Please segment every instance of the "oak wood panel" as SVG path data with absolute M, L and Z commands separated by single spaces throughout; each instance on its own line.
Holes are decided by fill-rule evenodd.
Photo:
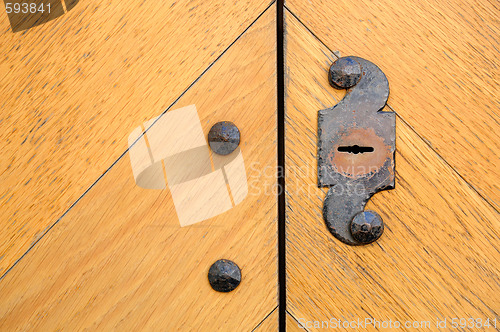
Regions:
M 308 330 L 303 325 L 299 325 L 299 322 L 287 312 L 286 319 L 286 330 L 289 332 L 307 332 Z
M 267 331 L 278 331 L 279 327 L 279 315 L 278 308 L 262 322 L 263 323 L 256 328 L 256 332 Z M 302 331 L 300 332 L 309 331 L 305 327 L 301 325 L 288 313 L 286 315 L 286 331 L 293 332 Z
M 287 309 L 295 318 L 310 321 L 323 321 L 332 318 L 364 320 L 367 316 L 379 320 L 431 320 L 449 318 L 499 318 L 500 300 L 497 295 L 500 290 L 500 215 L 446 163 L 398 116 L 397 124 L 396 189 L 379 193 L 370 200 L 366 208 L 379 212 L 386 225 L 385 233 L 375 244 L 359 247 L 351 247 L 336 240 L 328 231 L 322 218 L 322 206 L 326 190 L 317 188 L 316 156 L 317 146 L 317 111 L 336 104 L 345 92 L 330 87 L 327 78 L 328 69 L 335 57 L 331 52 L 288 12 L 286 14 L 286 143 L 287 297 Z M 389 105 L 396 98 L 405 100 L 409 98 L 403 90 L 391 90 Z M 367 57 L 378 64 L 377 58 Z
M 275 332 L 279 331 L 279 308 L 276 308 L 265 320 L 258 325 L 254 331 L 259 332 Z
M 271 193 L 277 179 L 273 171 L 276 166 L 276 66 L 275 10 L 271 7 L 180 99 L 172 108 L 196 104 L 205 135 L 214 123 L 223 120 L 235 122 L 242 134 L 241 148 L 248 178 L 249 193 L 245 200 L 227 212 L 195 225 L 180 228 L 169 190 L 146 190 L 135 185 L 129 158 L 126 154 L 0 282 L 0 330 L 129 330 L 245 331 L 254 329 L 277 304 L 277 216 L 276 197 Z M 233 260 L 242 270 L 242 283 L 232 293 L 219 293 L 212 290 L 206 277 L 211 264 L 221 258 Z M 136 115 L 127 130 L 132 130 L 143 121 L 142 115 Z
M 6 13 L 0 13 L 0 148 L 1 152 L 0 167 L 0 276 L 17 260 L 126 149 L 126 139 L 132 126 L 161 113 L 234 41 L 269 4 L 269 0 L 225 1 L 111 1 L 81 0 L 75 8 L 60 18 L 24 32 L 11 33 Z
M 390 104 L 433 148 L 475 188 L 498 208 L 500 204 L 500 159 L 500 103 L 498 97 L 500 93 L 499 61 L 500 39 L 499 1 L 482 0 L 458 0 L 444 1 L 436 0 L 414 1 L 402 0 L 362 1 L 354 3 L 350 0 L 330 1 L 287 0 L 287 7 L 332 50 L 339 50 L 342 55 L 355 55 L 370 59 L 379 65 L 389 79 L 392 95 Z

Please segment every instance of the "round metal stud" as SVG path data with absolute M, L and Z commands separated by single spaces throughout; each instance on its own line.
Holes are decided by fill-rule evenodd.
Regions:
M 356 214 L 351 223 L 350 227 L 352 236 L 354 239 L 362 244 L 368 244 L 373 242 L 380 238 L 383 233 L 384 229 L 384 224 L 381 217 L 377 213 L 373 211 L 368 210 Z
M 214 153 L 221 155 L 227 155 L 233 152 L 238 146 L 240 142 L 240 132 L 238 128 L 231 122 L 227 121 L 223 121 L 215 124 L 210 130 L 208 134 L 208 140 L 210 147 Z
M 210 268 L 208 274 L 208 279 L 211 286 L 215 291 L 222 292 L 228 292 L 232 291 L 240 284 L 241 280 L 241 272 L 238 266 L 233 262 L 229 260 L 224 259 L 220 259 L 213 264 Z
M 331 86 L 338 89 L 346 89 L 355 86 L 359 81 L 361 79 L 362 73 L 361 65 L 357 61 L 352 58 L 348 57 L 342 57 L 335 61 L 330 68 L 329 73 L 329 81 Z

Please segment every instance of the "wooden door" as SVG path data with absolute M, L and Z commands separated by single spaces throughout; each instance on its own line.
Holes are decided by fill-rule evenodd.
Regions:
M 180 1 L 154 2 L 81 0 L 59 17 L 30 29 L 13 33 L 6 15 L 0 19 L 1 126 L 0 203 L 0 329 L 4 331 L 27 330 L 278 331 L 310 331 L 338 329 L 363 330 L 394 328 L 397 321 L 403 330 L 457 330 L 489 324 L 488 330 L 500 329 L 499 233 L 498 102 L 498 4 L 486 1 L 430 1 L 386 0 L 374 2 L 288 0 L 284 5 L 284 36 L 276 36 L 281 1 Z M 328 232 L 321 213 L 326 190 L 317 186 L 317 111 L 335 105 L 345 93 L 328 85 L 327 74 L 332 61 L 343 55 L 360 56 L 377 64 L 388 77 L 391 91 L 387 107 L 397 113 L 396 189 L 376 194 L 366 207 L 380 213 L 386 225 L 383 237 L 373 244 L 356 248 L 342 244 Z M 241 131 L 240 148 L 249 190 L 244 200 L 227 211 L 204 221 L 182 227 L 171 189 L 144 189 L 137 185 L 130 153 L 129 136 L 139 127 L 136 139 L 152 152 L 148 134 L 160 124 L 151 120 L 194 104 L 204 136 L 217 121 L 233 121 Z M 210 264 L 222 258 L 233 260 L 242 270 L 242 283 L 231 293 L 214 292 L 206 279 Z M 277 189 L 277 166 L 285 166 L 285 192 Z M 284 59 L 277 58 L 279 41 L 284 37 Z M 286 293 L 279 294 L 278 280 L 286 281 Z M 286 238 L 278 235 L 278 223 L 286 227 Z M 283 78 L 275 69 L 284 60 Z
M 464 329 L 463 322 L 477 330 L 489 320 L 489 330 L 499 329 L 500 254 L 499 181 L 499 103 L 498 59 L 499 41 L 498 3 L 486 1 L 342 1 L 321 1 L 287 0 L 285 13 L 286 141 L 286 202 L 287 240 L 286 252 L 287 292 L 287 311 L 294 328 L 312 331 L 337 329 L 356 330 L 397 329 L 397 321 L 403 330 L 443 330 Z M 377 64 L 387 76 L 391 89 L 387 108 L 397 113 L 396 189 L 375 194 L 366 207 L 379 212 L 387 229 L 376 243 L 359 247 L 351 247 L 336 240 L 328 231 L 321 215 L 326 189 L 317 187 L 316 157 L 317 145 L 317 111 L 336 105 L 346 92 L 333 89 L 328 82 L 328 69 L 338 56 L 356 55 Z
M 0 260 L 0 331 L 24 330 L 43 331 L 61 330 L 225 331 L 276 330 L 278 297 L 277 280 L 277 199 L 269 193 L 275 185 L 277 123 L 276 102 L 276 6 L 267 1 L 219 2 L 193 1 L 142 2 L 134 1 L 80 1 L 72 10 L 54 20 L 21 32 L 12 33 L 6 16 L 2 12 L 0 45 L 2 82 L 0 87 L 2 110 L 0 121 L 2 128 Z M 195 104 L 204 139 L 213 124 L 220 121 L 231 121 L 239 128 L 241 135 L 240 149 L 248 182 L 248 193 L 243 201 L 227 211 L 199 223 L 181 227 L 170 190 L 141 189 L 135 182 L 128 136 L 139 127 L 138 146 L 159 123 L 151 124 L 150 119 Z M 231 294 L 213 291 L 207 279 L 208 268 L 218 259 L 231 259 L 241 268 L 242 282 Z

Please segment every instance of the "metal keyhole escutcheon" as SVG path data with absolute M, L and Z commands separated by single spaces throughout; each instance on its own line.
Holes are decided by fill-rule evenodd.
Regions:
M 318 111 L 318 186 L 330 188 L 324 200 L 323 214 L 325 222 L 330 232 L 339 240 L 350 245 L 361 245 L 376 241 L 383 233 L 384 225 L 381 217 L 375 211 L 364 211 L 365 205 L 374 194 L 380 191 L 394 188 L 395 183 L 394 170 L 395 136 L 395 112 L 383 110 L 386 105 L 389 94 L 389 85 L 386 76 L 375 64 L 358 57 L 350 56 L 337 59 L 331 67 L 329 73 L 329 82 L 335 88 L 348 90 L 343 99 L 336 106 Z

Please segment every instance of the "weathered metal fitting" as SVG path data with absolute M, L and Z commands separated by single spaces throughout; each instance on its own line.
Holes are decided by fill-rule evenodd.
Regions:
M 240 142 L 240 132 L 234 123 L 227 121 L 224 121 L 214 124 L 210 130 L 208 135 L 208 139 L 209 145 L 213 152 L 222 155 L 227 155 L 233 152 L 238 146 Z
M 355 240 L 363 244 L 368 244 L 373 242 L 377 240 L 382 235 L 384 230 L 384 226 L 383 222 L 381 218 L 376 212 L 372 211 L 364 211 L 355 215 L 350 225 L 350 230 L 352 235 Z
M 329 81 L 332 87 L 339 89 L 344 89 L 349 88 L 357 84 L 361 78 L 362 74 L 360 65 L 357 61 L 350 57 L 343 57 L 334 62 L 330 68 L 329 73 Z
M 358 57 L 350 56 L 338 59 L 331 67 L 329 73 L 329 81 L 335 88 L 346 88 L 347 92 L 343 99 L 336 105 L 318 112 L 318 186 L 330 188 L 325 198 L 323 212 L 325 222 L 330 232 L 339 240 L 350 245 L 358 245 L 370 243 L 378 239 L 382 234 L 384 227 L 381 217 L 372 211 L 363 211 L 368 200 L 377 192 L 395 187 L 394 168 L 395 138 L 395 113 L 391 111 L 384 111 L 389 95 L 389 85 L 386 76 L 375 64 Z
M 213 264 L 210 268 L 208 274 L 208 279 L 211 286 L 215 291 L 222 292 L 231 292 L 240 284 L 241 280 L 241 271 L 238 266 L 233 262 L 229 260 L 224 259 L 220 259 Z

